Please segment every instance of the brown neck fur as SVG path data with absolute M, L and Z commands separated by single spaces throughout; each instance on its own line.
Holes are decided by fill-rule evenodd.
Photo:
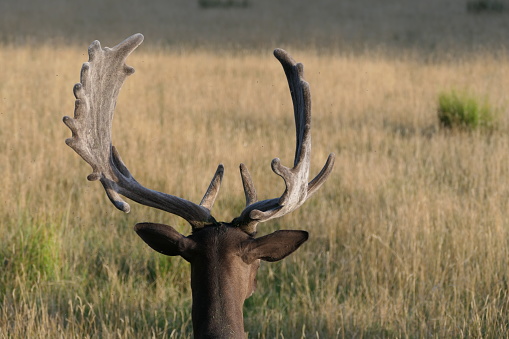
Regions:
M 258 238 L 253 237 L 239 228 L 226 223 L 221 223 L 194 230 L 192 235 L 185 237 L 170 226 L 162 224 L 146 223 L 140 223 L 135 226 L 136 232 L 156 251 L 170 256 L 179 255 L 191 263 L 191 283 L 193 299 L 192 316 L 195 338 L 221 338 L 236 339 L 245 338 L 243 318 L 243 303 L 254 292 L 256 284 L 256 275 L 261 260 L 272 262 L 280 260 L 296 250 L 308 237 L 308 233 L 304 231 L 280 230 Z
M 245 338 L 244 329 L 243 314 L 242 307 L 245 299 L 241 299 L 234 295 L 235 290 L 229 290 L 220 287 L 214 288 L 205 287 L 200 284 L 201 278 L 193 279 L 191 283 L 193 294 L 193 304 L 192 311 L 193 327 L 195 338 Z
M 240 258 L 239 253 L 241 249 L 240 243 L 248 238 L 245 233 L 235 228 L 222 225 L 218 227 L 213 227 L 197 232 L 192 236 L 200 245 L 199 253 L 191 260 L 191 282 L 193 298 L 193 304 L 192 313 L 195 338 L 245 338 L 243 316 L 243 302 L 254 291 L 254 276 L 258 267 L 258 262 L 251 264 L 247 264 Z

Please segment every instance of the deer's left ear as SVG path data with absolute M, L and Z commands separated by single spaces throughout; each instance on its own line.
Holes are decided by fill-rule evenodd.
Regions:
M 154 223 L 139 223 L 135 225 L 134 229 L 139 236 L 153 249 L 158 252 L 170 256 L 174 256 L 179 255 L 188 260 L 191 253 L 195 246 L 195 242 L 179 233 L 172 227 L 167 225 Z
M 246 241 L 244 245 L 244 252 L 241 258 L 247 263 L 251 264 L 254 260 L 259 259 L 271 262 L 279 261 L 298 249 L 300 245 L 308 239 L 308 232 L 304 231 L 286 230 L 280 230 L 262 237 Z

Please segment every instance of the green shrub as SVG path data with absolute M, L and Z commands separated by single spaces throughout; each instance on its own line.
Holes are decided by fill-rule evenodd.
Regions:
M 471 13 L 481 13 L 485 12 L 498 13 L 504 11 L 505 7 L 503 3 L 499 1 L 485 0 L 473 0 L 467 2 L 467 11 Z
M 27 281 L 35 282 L 41 279 L 48 281 L 53 281 L 58 279 L 59 271 L 61 266 L 59 237 L 56 230 L 56 226 L 49 224 L 42 224 L 40 225 L 29 225 L 20 230 L 11 240 L 0 249 L 0 262 L 5 270 L 0 280 L 1 285 L 3 279 L 10 280 L 17 276 L 21 276 Z
M 491 129 L 495 127 L 497 114 L 488 102 L 486 98 L 480 99 L 466 92 L 460 92 L 453 91 L 449 92 L 443 92 L 439 94 L 437 113 L 441 126 L 452 129 L 453 128 L 468 130 L 473 130 L 478 128 Z
M 248 7 L 249 5 L 249 0 L 199 0 L 198 2 L 200 7 L 205 8 L 215 8 L 219 7 L 223 8 L 242 7 Z

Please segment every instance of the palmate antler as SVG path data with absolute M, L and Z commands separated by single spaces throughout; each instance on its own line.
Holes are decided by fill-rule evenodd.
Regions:
M 182 217 L 189 222 L 194 229 L 217 223 L 210 212 L 219 190 L 224 170 L 222 165 L 219 166 L 204 197 L 199 205 L 178 197 L 145 188 L 134 179 L 122 161 L 111 141 L 111 129 L 114 110 L 118 94 L 127 76 L 134 73 L 134 69 L 125 64 L 126 59 L 143 41 L 142 34 L 135 34 L 114 47 L 101 49 L 99 41 L 93 42 L 89 48 L 89 61 L 82 66 L 81 81 L 73 87 L 76 100 L 74 118 L 64 117 L 64 123 L 72 130 L 72 137 L 66 140 L 67 144 L 77 152 L 93 168 L 93 173 L 88 176 L 88 180 L 100 180 L 111 202 L 119 209 L 129 213 L 130 207 L 120 196 L 120 194 L 141 204 L 160 209 Z M 330 154 L 324 167 L 314 179 L 308 183 L 311 147 L 311 101 L 308 83 L 303 78 L 303 65 L 294 61 L 285 51 L 278 49 L 273 53 L 283 66 L 288 81 L 293 102 L 296 128 L 296 147 L 294 165 L 291 169 L 280 164 L 280 160 L 276 158 L 272 162 L 272 170 L 284 179 L 287 188 L 280 198 L 257 201 L 256 192 L 247 168 L 242 163 L 240 168 L 246 199 L 246 207 L 239 216 L 232 221 L 232 225 L 240 228 L 248 234 L 254 234 L 258 223 L 282 216 L 301 206 L 325 181 L 331 172 L 334 164 L 334 154 Z
M 94 41 L 89 48 L 89 61 L 82 66 L 80 83 L 74 85 L 75 104 L 74 119 L 66 116 L 62 119 L 72 132 L 72 137 L 65 142 L 92 167 L 93 173 L 87 177 L 89 181 L 100 180 L 111 202 L 119 209 L 125 212 L 130 212 L 130 206 L 121 198 L 120 194 L 141 204 L 160 209 L 182 217 L 192 225 L 193 229 L 216 223 L 210 212 L 218 192 L 224 171 L 222 165 L 219 166 L 204 197 L 199 205 L 178 197 L 148 189 L 139 184 L 130 173 L 122 161 L 116 149 L 112 146 L 111 137 L 112 121 L 117 98 L 120 90 L 127 76 L 134 73 L 134 69 L 125 64 L 126 59 L 142 42 L 144 38 L 142 34 L 135 34 L 114 47 L 101 49 L 99 41 Z

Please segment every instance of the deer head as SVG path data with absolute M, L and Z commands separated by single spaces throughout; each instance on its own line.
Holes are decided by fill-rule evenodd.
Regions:
M 253 292 L 256 284 L 255 277 L 261 260 L 272 262 L 280 260 L 295 251 L 309 237 L 306 231 L 280 230 L 259 238 L 255 238 L 257 223 L 283 216 L 301 206 L 324 182 L 331 172 L 334 164 L 334 154 L 330 154 L 324 167 L 314 179 L 308 182 L 311 146 L 311 103 L 309 85 L 303 78 L 303 65 L 294 61 L 284 50 L 276 49 L 273 54 L 281 63 L 287 78 L 293 103 L 296 129 L 296 148 L 293 168 L 284 167 L 277 158 L 272 161 L 272 170 L 284 179 L 286 188 L 281 197 L 259 201 L 247 167 L 241 163 L 240 169 L 246 200 L 246 206 L 239 216 L 228 222 L 218 222 L 210 213 L 219 190 L 224 170 L 223 166 L 219 165 L 201 202 L 196 204 L 181 198 L 146 188 L 136 181 L 121 159 L 111 140 L 112 120 L 118 94 L 127 76 L 134 73 L 134 69 L 125 64 L 126 58 L 143 42 L 143 35 L 135 34 L 112 48 L 102 48 L 98 41 L 93 42 L 88 49 L 90 60 L 82 65 L 80 82 L 74 86 L 75 104 L 74 118 L 64 117 L 63 121 L 72 130 L 72 137 L 65 142 L 92 167 L 93 173 L 88 176 L 88 180 L 100 180 L 111 202 L 120 210 L 128 213 L 130 208 L 120 195 L 142 204 L 169 212 L 185 219 L 192 226 L 192 235 L 184 236 L 168 225 L 149 223 L 140 223 L 135 226 L 135 232 L 154 250 L 169 256 L 181 256 L 191 264 L 191 282 L 193 299 L 192 314 L 195 338 L 244 338 L 242 307 L 244 302 Z

